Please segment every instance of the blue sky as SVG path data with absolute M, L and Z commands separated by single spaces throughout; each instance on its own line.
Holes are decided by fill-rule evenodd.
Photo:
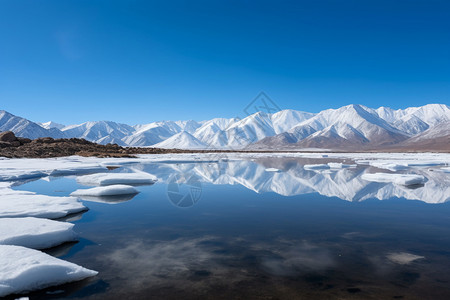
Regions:
M 93 120 L 110 120 L 132 124 L 164 120 L 192 119 L 196 120 L 243 115 L 243 110 L 260 91 L 265 91 L 279 107 L 315 112 L 354 103 L 364 104 L 371 107 L 386 106 L 397 108 L 435 103 L 450 104 L 450 1 L 385 0 L 250 1 L 160 1 L 66 0 L 42 1 L 2 0 L 0 6 L 0 108 L 35 121 L 52 120 L 67 124 Z

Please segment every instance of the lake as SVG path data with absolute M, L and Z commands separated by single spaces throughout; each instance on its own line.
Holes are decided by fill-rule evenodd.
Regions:
M 81 240 L 46 250 L 49 254 L 100 272 L 98 276 L 82 281 L 31 293 L 29 299 L 232 299 L 450 299 L 450 205 L 446 202 L 450 196 L 450 175 L 431 168 L 411 168 L 400 172 L 420 174 L 429 180 L 423 185 L 408 187 L 387 183 L 364 181 L 360 175 L 370 172 L 381 172 L 377 168 L 360 165 L 336 169 L 312 170 L 303 168 L 305 164 L 323 163 L 323 159 L 258 158 L 252 159 L 188 162 L 165 162 L 128 164 L 110 172 L 145 171 L 158 177 L 158 183 L 137 187 L 140 193 L 133 197 L 94 198 L 83 200 L 90 211 L 63 219 L 74 223 Z M 25 183 L 14 188 L 48 195 L 65 196 L 77 189 L 86 187 L 77 183 L 75 176 L 45 178 Z M 327 161 L 353 163 L 336 159 Z

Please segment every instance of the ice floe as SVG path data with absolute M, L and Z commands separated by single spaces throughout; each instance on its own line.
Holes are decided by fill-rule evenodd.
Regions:
M 0 245 L 0 297 L 12 294 L 18 294 L 75 281 L 81 280 L 98 274 L 97 272 L 82 267 L 72 263 L 55 258 L 40 251 L 19 246 L 5 245 Z
M 306 164 L 305 166 L 304 164 L 304 169 L 311 170 L 319 170 L 328 169 L 331 167 L 327 164 Z
M 142 172 L 138 173 L 103 173 L 81 176 L 77 178 L 78 182 L 85 185 L 105 186 L 109 185 L 126 184 L 138 185 L 151 184 L 157 182 L 157 177 L 147 173 Z
M 14 245 L 37 249 L 44 249 L 59 245 L 65 242 L 77 240 L 77 236 L 73 230 L 74 224 L 38 218 L 28 217 L 26 218 L 0 218 L 0 245 Z
M 401 174 L 379 173 L 374 173 L 372 174 L 364 174 L 362 175 L 362 179 L 369 181 L 380 182 L 385 182 L 389 183 L 391 182 L 397 184 L 406 186 L 410 185 L 414 185 L 423 184 L 427 181 L 425 177 L 421 175 L 411 174 Z
M 108 170 L 106 167 L 96 162 L 90 162 L 88 159 L 79 157 L 66 157 L 62 158 L 40 159 L 5 159 L 0 162 L 0 181 L 11 181 L 35 178 L 47 176 L 60 176 L 82 174 L 97 172 L 103 172 Z
M 268 172 L 281 172 L 281 170 L 276 168 L 266 168 L 265 171 Z
M 71 196 L 104 196 L 125 195 L 130 195 L 139 193 L 139 192 L 135 187 L 127 185 L 111 185 L 109 186 L 103 186 L 87 189 L 79 189 L 71 193 Z
M 354 164 L 350 165 L 351 164 L 347 164 L 332 162 L 331 162 L 327 164 L 331 169 L 335 169 L 348 168 L 355 167 L 358 165 Z
M 88 209 L 75 197 L 58 197 L 42 195 L 38 195 L 30 193 L 22 193 L 14 191 L 8 194 L 9 189 L 2 189 L 0 192 L 0 217 L 36 217 L 53 219 L 63 217 L 69 214 L 80 212 Z M 2 190 L 6 190 L 7 191 L 2 193 Z

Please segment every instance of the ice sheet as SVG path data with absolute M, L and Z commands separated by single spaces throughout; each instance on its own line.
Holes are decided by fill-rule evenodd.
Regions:
M 86 185 L 105 186 L 109 185 L 126 184 L 138 185 L 143 184 L 152 184 L 157 181 L 157 177 L 147 173 L 142 172 L 138 173 L 103 173 L 81 176 L 77 178 L 77 181 L 82 184 Z
M 135 187 L 127 185 L 112 185 L 108 186 L 104 186 L 87 189 L 79 189 L 71 193 L 71 196 L 105 196 L 124 195 L 128 195 L 140 193 L 139 192 Z
M 46 219 L 28 217 L 26 218 L 0 218 L 0 245 L 14 245 L 37 249 L 44 249 L 59 245 L 65 242 L 77 240 L 77 236 L 73 230 L 74 225 L 70 223 L 54 221 Z
M 80 280 L 97 275 L 97 272 L 90 270 L 69 262 L 58 259 L 37 250 L 28 249 L 24 247 L 7 245 L 0 245 L 0 297 L 12 294 L 27 292 L 74 281 Z
M 42 195 L 38 195 L 30 193 L 25 193 L 18 191 L 16 192 L 9 189 L 0 189 L 0 217 L 36 217 L 53 219 L 63 217 L 69 214 L 80 212 L 88 209 L 76 198 L 74 197 L 57 197 Z

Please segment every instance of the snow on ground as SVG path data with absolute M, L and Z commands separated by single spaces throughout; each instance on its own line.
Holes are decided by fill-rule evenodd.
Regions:
M 399 174 L 379 173 L 376 173 L 372 174 L 362 174 L 361 178 L 368 181 L 379 182 L 385 182 L 389 183 L 391 182 L 397 184 L 406 186 L 411 185 L 424 184 L 427 180 L 424 176 L 420 175 L 412 174 Z
M 108 186 L 104 186 L 87 189 L 79 189 L 71 193 L 71 196 L 103 196 L 124 195 L 128 195 L 140 193 L 139 192 L 135 187 L 127 185 L 112 185 Z
M 69 262 L 58 259 L 37 250 L 28 249 L 24 247 L 7 245 L 0 245 L 0 297 L 11 294 L 22 293 L 70 282 L 84 279 L 99 274 L 95 271 L 90 270 Z
M 46 219 L 28 217 L 26 218 L 0 218 L 0 245 L 14 245 L 37 249 L 44 249 L 59 245 L 65 242 L 77 240 L 77 236 L 73 230 L 74 225 L 70 223 L 54 221 Z
M 138 173 L 101 173 L 89 175 L 81 176 L 77 178 L 77 181 L 82 184 L 86 185 L 105 186 L 109 185 L 126 184 L 132 184 L 136 185 L 145 184 L 152 184 L 157 181 L 157 177 L 147 173 L 142 172 Z
M 36 217 L 53 219 L 63 217 L 69 214 L 80 212 L 88 209 L 76 198 L 74 197 L 57 197 L 42 195 L 30 194 L 29 192 L 21 193 L 19 192 L 8 194 L 8 189 L 4 189 L 0 189 L 0 217 Z M 5 190 L 7 192 L 1 192 Z

